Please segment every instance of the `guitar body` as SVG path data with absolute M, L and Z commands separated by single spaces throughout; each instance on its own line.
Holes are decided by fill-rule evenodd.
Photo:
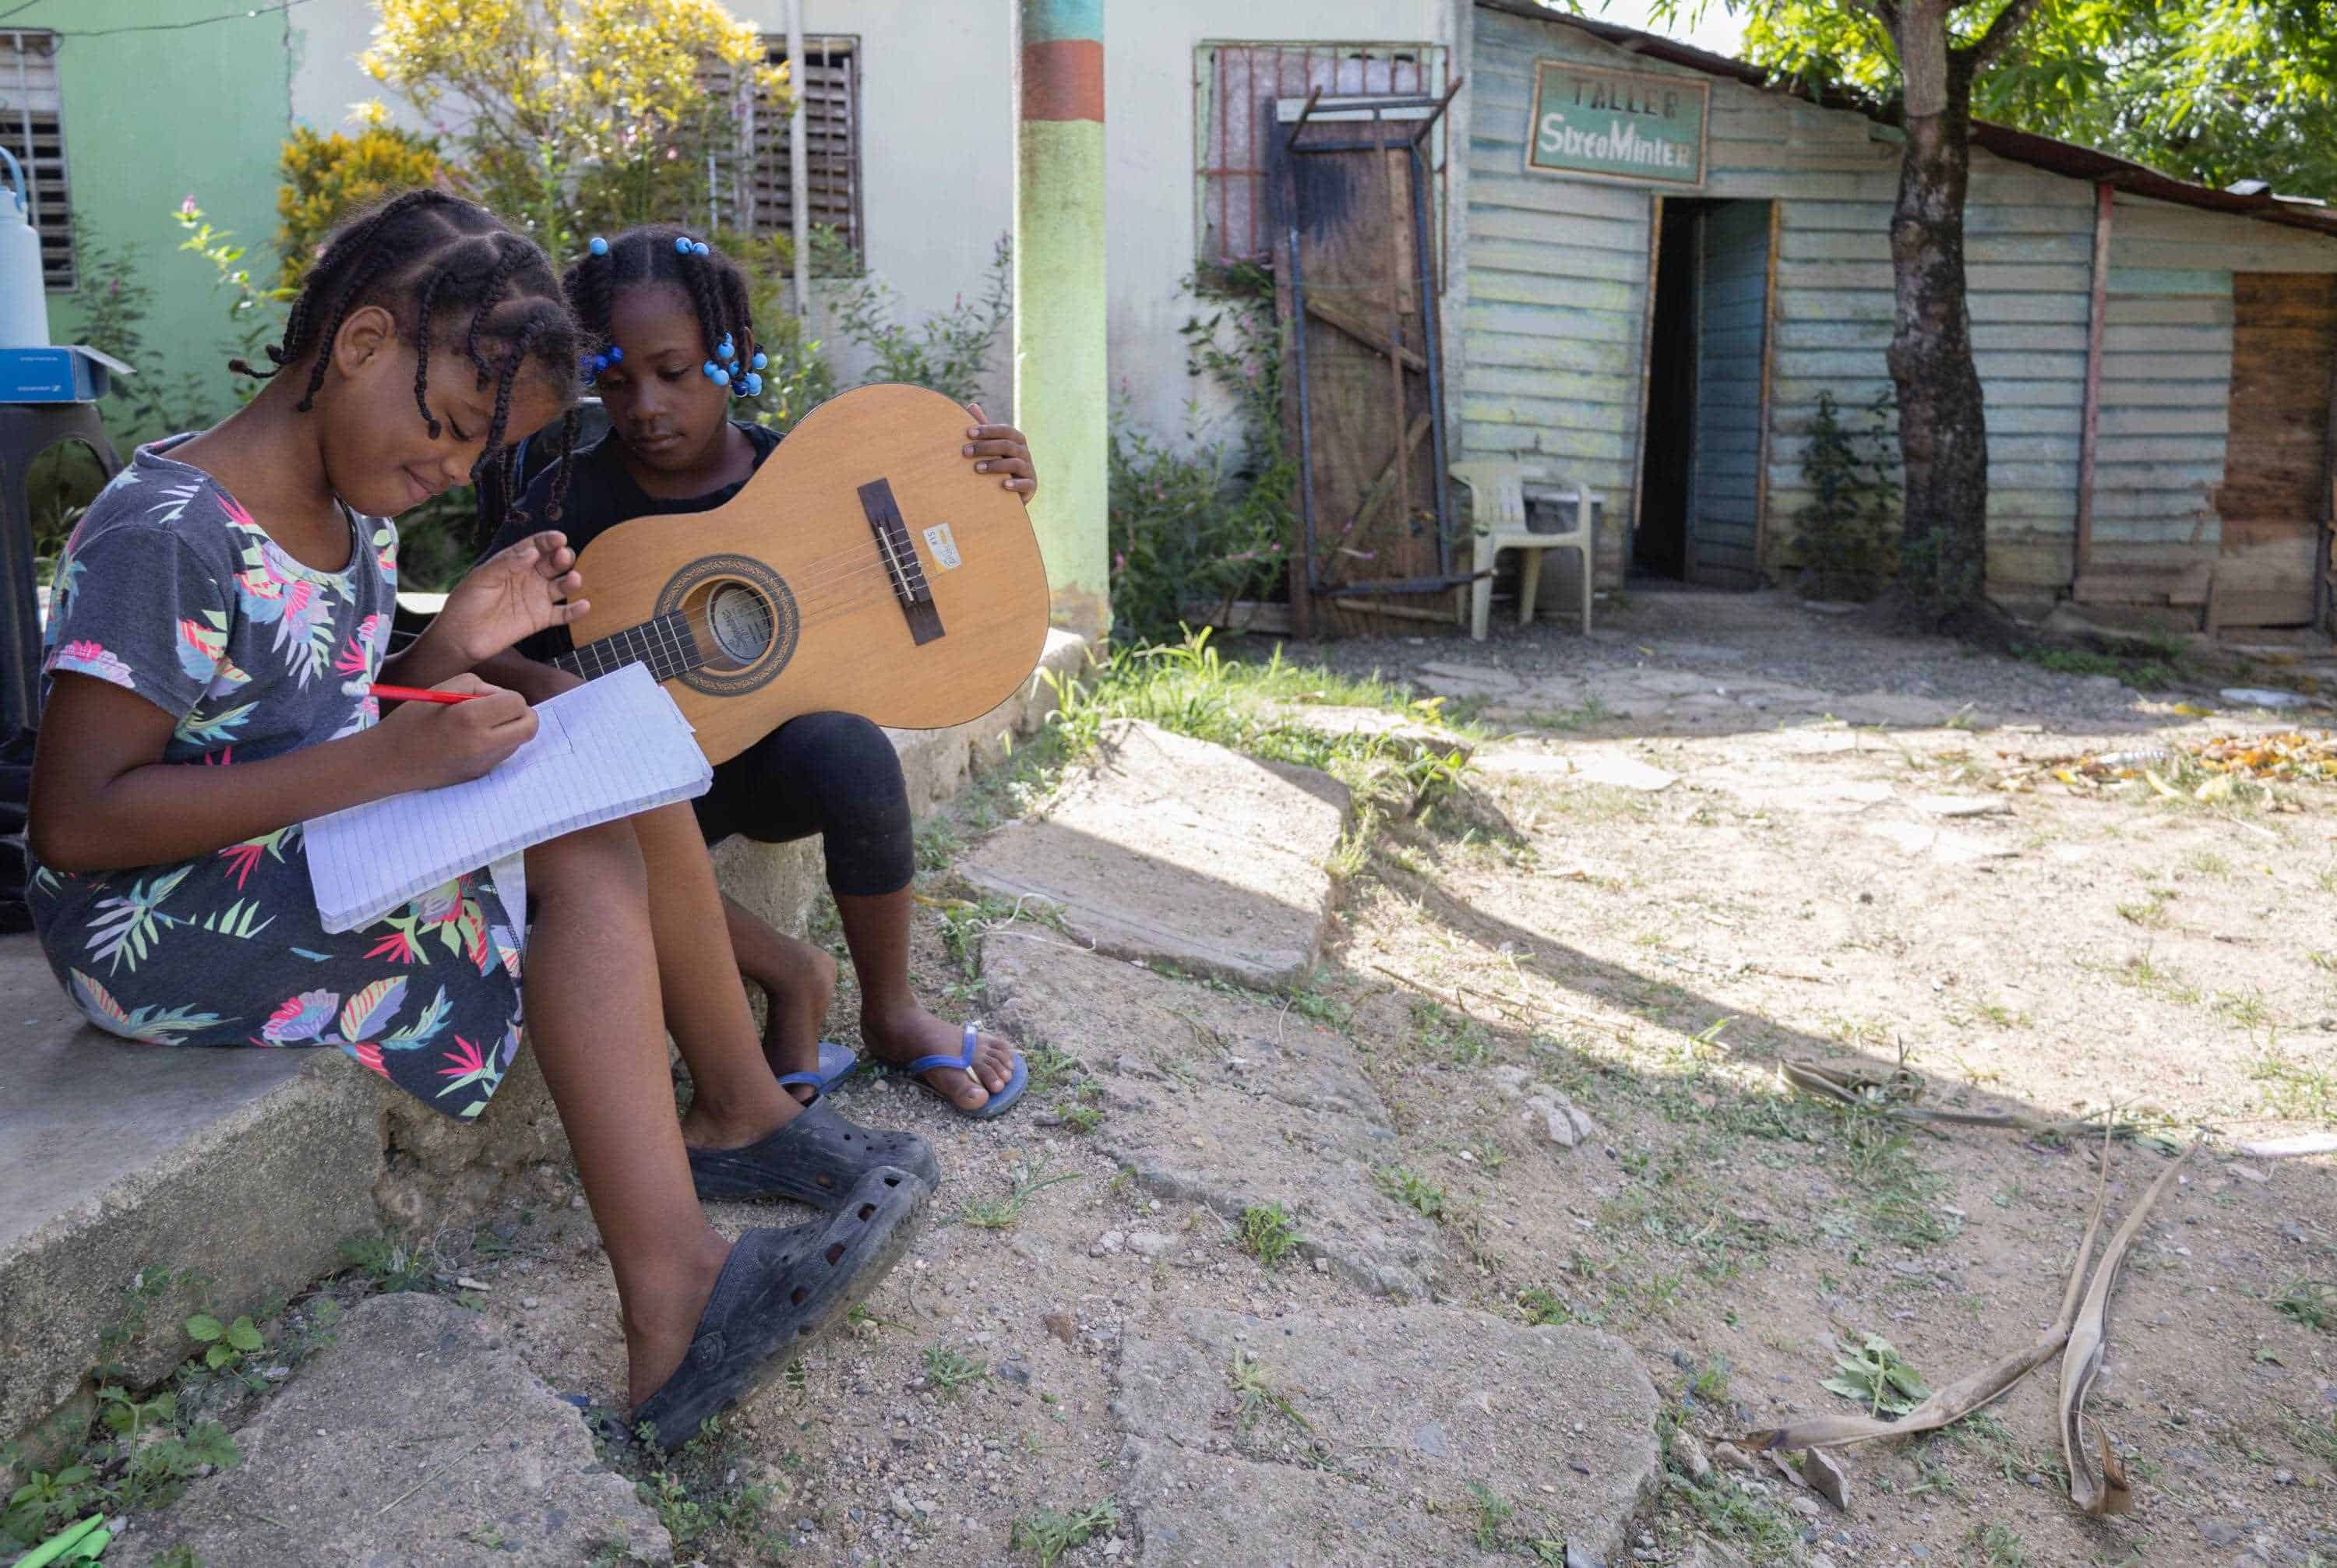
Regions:
M 1022 500 L 961 456 L 970 416 L 946 396 L 906 385 L 875 385 L 843 394 L 810 411 L 731 501 L 708 513 L 640 517 L 606 530 L 579 555 L 591 610 L 570 627 L 578 651 L 559 662 L 590 678 L 627 662 L 648 662 L 690 720 L 709 761 L 726 761 L 789 719 L 820 710 L 855 712 L 889 728 L 939 729 L 976 719 L 1016 691 L 1042 655 L 1051 604 L 1043 563 Z

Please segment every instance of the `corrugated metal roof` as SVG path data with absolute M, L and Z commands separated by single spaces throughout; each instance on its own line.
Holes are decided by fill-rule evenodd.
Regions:
M 1989 122 L 1974 120 L 1971 142 L 1996 155 L 2075 179 L 2105 183 L 2135 195 L 2337 236 L 2337 211 L 2317 203 L 2262 191 L 2245 194 L 2195 183 L 2088 147 Z M 1863 93 L 1775 78 L 1757 64 L 1706 51 L 1656 34 L 1554 10 L 1528 0 L 1473 0 L 1477 7 L 1580 30 L 1627 52 L 1798 97 L 1824 107 L 1861 113 L 1880 122 L 1888 122 L 1880 104 Z

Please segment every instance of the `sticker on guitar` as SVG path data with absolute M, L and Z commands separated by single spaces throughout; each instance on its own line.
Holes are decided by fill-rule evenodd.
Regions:
M 963 562 L 954 542 L 950 524 L 943 524 L 923 529 L 923 534 L 938 569 L 946 571 L 959 567 Z

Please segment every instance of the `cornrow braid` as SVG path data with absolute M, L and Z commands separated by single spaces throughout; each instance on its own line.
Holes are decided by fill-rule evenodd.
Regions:
M 386 251 L 376 250 L 364 255 L 352 266 L 350 277 L 339 294 L 332 314 L 322 333 L 318 353 L 313 354 L 310 377 L 296 409 L 304 413 L 312 409 L 316 394 L 323 386 L 330 362 L 329 346 L 337 338 L 347 318 L 378 274 L 388 269 L 395 258 Z
M 422 289 L 416 306 L 415 398 L 430 436 L 435 440 L 441 435 L 441 423 L 430 411 L 427 401 L 427 370 L 430 356 L 435 299 L 447 275 L 442 270 L 432 274 Z
M 650 225 L 631 230 L 607 241 L 605 252 L 587 254 L 567 270 L 562 280 L 567 299 L 588 338 L 602 348 L 608 347 L 615 297 L 621 289 L 647 283 L 667 283 L 681 289 L 699 321 L 706 358 L 712 359 L 724 338 L 729 338 L 743 356 L 755 338 L 748 283 L 736 262 L 716 248 L 680 250 L 675 241 L 688 238 L 683 229 L 671 225 Z
M 562 519 L 568 493 L 572 465 L 564 460 L 554 465 L 547 508 L 547 521 L 556 523 Z M 572 404 L 563 416 L 561 436 L 561 449 L 563 458 L 573 450 L 579 425 L 579 410 Z M 516 449 L 514 447 L 514 484 L 517 479 Z
M 282 339 L 267 349 L 273 369 L 259 372 L 238 360 L 231 368 L 260 377 L 305 364 L 309 371 L 298 410 L 310 412 L 327 379 L 334 343 L 354 310 L 375 305 L 390 313 L 399 333 L 415 346 L 414 398 L 430 438 L 439 439 L 444 426 L 429 404 L 429 371 L 435 345 L 455 345 L 477 372 L 479 388 L 495 387 L 494 410 L 474 478 L 499 474 L 516 458 L 517 435 L 508 428 L 516 380 L 524 371 L 560 391 L 567 406 L 562 430 L 562 457 L 573 444 L 575 369 L 582 340 L 556 273 L 540 249 L 484 209 L 443 190 L 425 187 L 390 198 L 346 221 L 322 246 L 287 318 Z
M 542 261 L 542 253 L 527 241 L 515 235 L 508 235 L 494 241 L 499 257 L 482 290 L 480 304 L 473 316 L 464 337 L 464 352 L 479 372 L 479 387 L 484 388 L 494 373 L 477 348 L 481 328 L 511 277 L 532 257 Z

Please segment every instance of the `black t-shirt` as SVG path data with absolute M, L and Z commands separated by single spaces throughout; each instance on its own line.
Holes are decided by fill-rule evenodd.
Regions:
M 565 534 L 570 546 L 580 553 L 607 529 L 644 515 L 696 514 L 712 510 L 736 497 L 744 481 L 687 498 L 656 498 L 644 492 L 625 466 L 620 439 L 612 433 L 568 458 L 573 468 L 559 521 L 545 520 L 559 465 L 547 468 L 527 486 L 521 507 L 507 518 L 487 550 L 491 554 L 543 528 L 553 527 Z M 552 627 L 523 640 L 517 650 L 528 657 L 545 662 L 572 650 L 573 642 L 566 627 Z M 782 440 L 777 433 L 749 422 L 733 421 L 751 443 L 758 469 Z M 584 594 L 592 595 L 588 579 Z

